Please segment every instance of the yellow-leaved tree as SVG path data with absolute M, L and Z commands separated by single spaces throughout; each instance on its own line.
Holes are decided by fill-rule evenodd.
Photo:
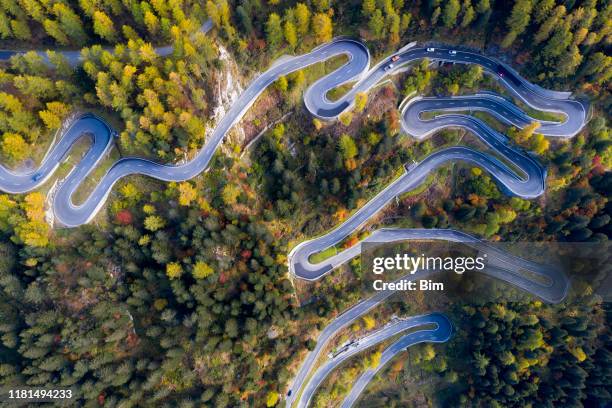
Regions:
M 166 272 L 167 276 L 171 279 L 179 278 L 182 274 L 183 270 L 181 266 L 178 262 L 173 262 L 166 265 Z
M 188 182 L 184 182 L 179 184 L 178 188 L 179 190 L 179 204 L 183 206 L 189 206 L 197 197 L 197 190 Z
M 24 160 L 27 156 L 30 150 L 29 146 L 20 134 L 8 132 L 6 132 L 2 137 L 0 145 L 0 149 L 3 155 L 10 161 L 14 163 Z
M 197 279 L 203 279 L 213 274 L 215 272 L 214 271 L 209 265 L 202 261 L 197 261 L 193 268 L 193 276 Z
M 21 216 L 15 215 L 10 218 L 14 228 L 14 232 L 13 241 L 34 247 L 43 247 L 47 246 L 49 242 L 50 228 L 45 220 L 44 203 L 44 195 L 38 191 L 27 195 L 19 207 L 25 212 Z

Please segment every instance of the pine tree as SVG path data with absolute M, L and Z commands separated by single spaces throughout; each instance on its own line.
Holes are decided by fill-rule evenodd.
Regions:
M 525 29 L 529 23 L 531 16 L 532 6 L 533 8 L 532 0 L 516 0 L 509 17 L 506 22 L 510 31 L 507 34 L 500 45 L 505 48 L 509 47 L 515 40 Z
M 316 13 L 312 20 L 312 28 L 316 38 L 317 42 L 321 43 L 329 41 L 332 39 L 333 31 L 331 18 L 326 14 L 320 13 Z
M 281 27 L 281 20 L 279 15 L 275 13 L 271 13 L 269 16 L 265 26 L 266 36 L 267 41 L 270 48 L 274 50 L 281 44 L 283 36 L 283 31 Z
M 449 0 L 445 5 L 442 14 L 442 20 L 445 27 L 450 28 L 454 27 L 457 22 L 457 17 L 459 12 L 461 8 L 459 0 Z
M 543 22 L 534 37 L 534 43 L 538 44 L 547 39 L 552 31 L 556 26 L 560 20 L 565 14 L 566 10 L 564 6 L 560 5 L 561 6 L 556 7 L 551 16 Z
M 113 42 L 117 40 L 116 30 L 112 21 L 104 12 L 100 11 L 96 11 L 94 14 L 93 23 L 94 32 L 104 39 L 110 42 Z
M 53 6 L 53 12 L 57 17 L 63 32 L 68 36 L 73 44 L 82 45 L 87 41 L 87 35 L 84 30 L 82 21 L 74 11 L 68 6 L 62 3 L 55 3 Z
M 208 0 L 206 4 L 206 13 L 213 23 L 214 27 L 220 28 L 221 26 L 221 17 L 218 9 L 214 2 L 210 0 Z
M 310 11 L 306 5 L 302 3 L 297 3 L 295 9 L 295 13 L 294 13 L 297 25 L 297 31 L 301 36 L 305 36 L 308 33 L 310 25 Z
M 60 44 L 64 45 L 68 45 L 70 42 L 67 35 L 62 31 L 58 22 L 50 19 L 46 19 L 43 23 L 44 28 L 47 33 L 52 37 Z
M 286 41 L 292 49 L 297 45 L 297 35 L 295 26 L 291 21 L 287 21 L 284 25 L 284 36 Z
M 463 14 L 460 26 L 464 28 L 468 27 L 473 21 L 475 17 L 475 12 L 473 6 L 472 8 L 471 0 L 464 0 L 462 10 L 463 8 Z
M 383 33 L 385 22 L 384 24 L 384 19 L 382 13 L 380 9 L 376 9 L 371 15 L 369 20 L 368 27 L 372 35 L 376 39 L 380 39 Z

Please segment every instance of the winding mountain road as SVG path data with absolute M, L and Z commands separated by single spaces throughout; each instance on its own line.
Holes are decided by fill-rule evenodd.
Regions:
M 567 138 L 576 135 L 586 124 L 588 107 L 585 103 L 572 99 L 570 93 L 546 90 L 526 80 L 510 67 L 495 59 L 474 52 L 441 48 L 405 47 L 393 57 L 389 56 L 370 69 L 370 53 L 363 43 L 349 39 L 339 38 L 318 47 L 306 54 L 282 59 L 252 81 L 220 121 L 202 148 L 192 160 L 180 165 L 162 164 L 136 157 L 123 158 L 114 163 L 82 204 L 76 206 L 72 200 L 74 192 L 100 162 L 114 142 L 115 131 L 100 118 L 90 114 L 82 116 L 68 127 L 57 144 L 52 147 L 37 170 L 26 173 L 13 172 L 0 164 L 0 190 L 11 193 L 23 193 L 37 188 L 48 179 L 67 156 L 75 142 L 84 137 L 91 137 L 92 146 L 64 180 L 58 185 L 52 204 L 56 220 L 63 226 L 75 227 L 89 222 L 103 206 L 114 184 L 124 177 L 134 174 L 144 175 L 164 181 L 183 181 L 193 178 L 206 169 L 226 134 L 243 116 L 262 92 L 280 77 L 339 55 L 348 55 L 348 62 L 318 80 L 305 91 L 304 104 L 311 114 L 321 119 L 332 120 L 351 107 L 358 92 L 367 92 L 384 78 L 410 63 L 425 58 L 445 62 L 480 65 L 513 95 L 531 108 L 560 114 L 564 118 L 560 122 L 540 121 L 539 132 L 551 137 Z M 528 199 L 541 195 L 545 188 L 546 169 L 527 153 L 511 144 L 506 136 L 494 130 L 481 120 L 461 113 L 467 111 L 486 111 L 507 124 L 522 127 L 536 120 L 530 117 L 508 99 L 493 93 L 481 92 L 474 95 L 439 98 L 416 97 L 406 103 L 401 110 L 401 125 L 403 130 L 414 137 L 422 139 L 443 128 L 454 127 L 464 128 L 480 138 L 496 155 L 486 154 L 467 147 L 457 146 L 436 151 L 414 165 L 334 230 L 318 238 L 301 243 L 292 250 L 289 256 L 290 272 L 299 279 L 316 280 L 356 256 L 361 248 L 361 243 L 317 264 L 309 262 L 310 256 L 340 242 L 359 228 L 397 196 L 418 186 L 436 169 L 448 162 L 467 161 L 486 170 L 506 193 Z M 309 354 L 293 383 L 293 391 L 305 388 L 297 405 L 302 406 L 308 402 L 322 381 L 332 369 L 349 356 L 413 327 L 434 323 L 436 330 L 421 330 L 404 336 L 385 351 L 381 363 L 387 362 L 405 347 L 424 341 L 446 341 L 451 333 L 449 319 L 439 314 L 421 316 L 397 322 L 369 336 L 350 352 L 322 366 L 304 386 L 304 381 L 327 342 L 340 330 L 390 296 L 390 292 L 380 292 L 342 314 L 322 331 L 314 351 Z M 491 275 L 531 292 L 547 301 L 556 302 L 566 297 L 568 282 L 554 271 L 502 253 L 496 253 L 497 264 L 489 268 Z M 454 230 L 384 229 L 373 233 L 364 241 L 387 242 L 410 239 L 448 240 L 474 244 L 484 244 L 473 237 Z M 354 402 L 369 380 L 382 365 L 363 374 L 343 404 L 348 407 Z M 356 82 L 350 91 L 336 101 L 330 101 L 326 96 L 331 89 L 349 82 Z M 535 280 L 522 274 L 522 268 L 529 269 L 545 281 Z M 421 115 L 426 112 L 444 112 L 430 120 L 424 120 Z M 73 64 L 80 63 L 80 56 L 64 53 Z M 159 55 L 167 55 L 173 49 L 161 46 Z M 291 407 L 298 392 L 287 398 L 287 405 Z M 0 51 L 0 59 L 10 54 Z
M 38 169 L 29 173 L 17 173 L 0 165 L 0 190 L 11 193 L 22 193 L 35 189 L 48 179 L 78 139 L 92 134 L 93 146 L 59 186 L 53 201 L 53 209 L 57 222 L 64 226 L 73 227 L 89 222 L 103 206 L 114 184 L 122 178 L 134 174 L 144 175 L 164 181 L 183 181 L 193 178 L 206 169 L 227 132 L 238 122 L 262 92 L 280 77 L 339 55 L 347 55 L 350 60 L 336 70 L 318 80 L 307 89 L 304 96 L 305 105 L 313 115 L 325 119 L 333 119 L 352 105 L 357 92 L 366 92 L 383 78 L 405 65 L 419 59 L 426 58 L 462 63 L 480 64 L 489 73 L 496 76 L 512 93 L 534 108 L 563 113 L 567 119 L 559 124 L 542 124 L 543 132 L 550 130 L 550 136 L 570 137 L 576 134 L 586 122 L 586 107 L 580 102 L 569 99 L 566 94 L 543 90 L 531 84 L 503 64 L 491 58 L 472 52 L 458 51 L 453 54 L 447 49 L 437 49 L 433 53 L 424 48 L 407 48 L 399 54 L 393 68 L 388 70 L 390 59 L 383 60 L 369 71 L 370 57 L 368 49 L 360 42 L 348 39 L 337 39 L 318 47 L 309 53 L 284 59 L 253 80 L 220 121 L 203 147 L 191 161 L 180 165 L 162 164 L 136 157 L 123 158 L 114 163 L 82 204 L 76 206 L 71 199 L 75 190 L 98 164 L 113 142 L 113 130 L 98 117 L 87 115 L 76 121 L 64 132 L 60 141 L 50 151 Z M 416 186 L 433 170 L 447 161 L 466 160 L 481 166 L 490 172 L 495 179 L 511 193 L 528 199 L 541 194 L 544 188 L 545 170 L 526 154 L 510 147 L 505 137 L 473 117 L 457 114 L 449 114 L 425 121 L 418 118 L 419 111 L 457 109 L 456 103 L 478 106 L 478 101 L 484 103 L 483 109 L 494 111 L 518 125 L 526 123 L 529 119 L 519 114 L 519 109 L 506 99 L 489 95 L 476 95 L 471 97 L 443 98 L 423 98 L 406 105 L 402 113 L 402 127 L 414 137 L 425 137 L 440 128 L 451 126 L 463 127 L 473 132 L 501 155 L 521 168 L 525 173 L 522 178 L 499 160 L 465 147 L 455 147 L 435 152 L 387 188 L 334 233 L 326 235 L 325 239 L 303 243 L 300 254 L 316 252 L 336 243 L 366 220 L 395 196 Z M 327 92 L 338 86 L 351 81 L 358 81 L 346 95 L 334 102 L 328 101 Z M 509 113 L 505 116 L 496 109 L 502 105 Z
M 549 265 L 537 263 L 511 254 L 500 249 L 467 233 L 450 229 L 378 229 L 364 240 L 327 260 L 335 268 L 360 254 L 362 242 L 387 243 L 411 240 L 428 241 L 441 241 L 462 243 L 488 255 L 487 266 L 481 273 L 515 286 L 538 297 L 548 303 L 558 303 L 564 300 L 569 292 L 570 282 L 563 272 Z M 312 377 L 308 378 L 321 354 L 333 338 L 342 330 L 389 298 L 395 291 L 385 290 L 377 292 L 369 298 L 348 309 L 338 316 L 327 326 L 319 334 L 315 348 L 310 352 L 302 363 L 291 385 L 291 395 L 287 396 L 287 407 L 297 406 L 302 407 L 306 406 L 324 379 L 338 364 L 325 365 L 318 369 Z M 343 406 L 353 403 L 372 377 L 394 356 L 410 345 L 422 342 L 444 342 L 429 332 L 417 336 L 412 333 L 404 336 L 383 352 L 383 358 L 378 366 L 365 372 L 355 384 Z M 442 272 L 420 269 L 414 273 L 403 276 L 396 281 L 417 281 Z M 310 280 L 321 278 L 328 272 L 324 272 Z M 391 335 L 384 338 L 378 333 L 378 340 L 383 341 Z M 295 270 L 295 265 L 290 264 L 291 270 Z M 295 258 L 290 258 L 290 262 L 294 262 Z M 404 330 L 392 334 L 399 334 Z
M 449 340 L 452 334 L 452 325 L 449 319 L 440 312 L 420 317 L 428 324 L 436 324 L 436 329 L 422 329 L 403 336 L 383 351 L 379 362 L 376 366 L 368 369 L 354 382 L 350 391 L 343 401 L 341 407 L 346 408 L 353 406 L 372 378 L 396 356 L 407 348 L 424 342 L 443 343 Z
M 431 325 L 435 328 L 423 328 L 403 336 L 396 342 L 384 351 L 379 364 L 374 368 L 365 372 L 375 371 L 399 352 L 410 346 L 424 342 L 432 342 L 443 343 L 450 339 L 452 332 L 452 325 L 446 316 L 440 313 L 433 313 L 428 315 L 414 316 L 396 320 L 382 328 L 362 338 L 356 343 L 349 345 L 347 349 L 326 361 L 313 375 L 308 382 L 297 405 L 299 407 L 305 407 L 309 406 L 313 396 L 320 385 L 331 372 L 337 367 L 350 358 L 390 338 L 398 335 L 407 330 Z M 363 377 L 362 383 L 357 382 L 353 387 L 355 398 L 359 395 L 373 374 Z

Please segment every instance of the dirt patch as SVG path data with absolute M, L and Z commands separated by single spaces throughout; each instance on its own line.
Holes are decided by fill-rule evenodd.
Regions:
M 279 118 L 282 114 L 279 106 L 282 102 L 282 96 L 277 92 L 273 90 L 264 92 L 257 100 L 253 106 L 244 117 L 240 125 L 244 135 L 244 140 L 240 141 L 245 145 L 251 141 L 270 123 Z
M 395 86 L 388 84 L 370 92 L 366 107 L 362 113 L 352 111 L 353 118 L 350 124 L 346 126 L 339 122 L 330 127 L 330 131 L 336 138 L 345 133 L 356 135 L 363 126 L 364 121 L 378 120 L 386 114 L 393 112 L 397 112 L 396 107 L 398 98 Z

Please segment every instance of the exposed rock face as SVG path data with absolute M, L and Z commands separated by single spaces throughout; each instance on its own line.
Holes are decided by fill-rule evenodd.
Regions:
M 217 79 L 217 88 L 213 100 L 214 106 L 209 128 L 207 130 L 207 139 L 218 123 L 223 117 L 234 102 L 244 90 L 239 79 L 239 69 L 233 57 L 225 47 L 219 44 L 219 58 L 223 64 L 223 69 Z M 236 126 L 229 134 L 233 142 L 242 143 L 245 137 L 243 130 L 240 126 Z M 222 148 L 227 149 L 227 145 L 222 145 Z

